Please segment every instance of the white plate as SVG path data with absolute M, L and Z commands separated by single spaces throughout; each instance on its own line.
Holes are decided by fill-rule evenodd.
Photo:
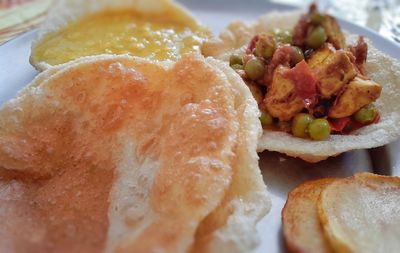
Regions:
M 390 175 L 399 175 L 400 169 L 400 160 L 397 155 L 400 149 L 400 141 L 388 146 L 371 151 L 361 150 L 350 152 L 317 164 L 311 164 L 276 153 L 266 152 L 261 154 L 260 164 L 264 177 L 272 196 L 273 207 L 270 213 L 259 223 L 258 227 L 262 242 L 259 248 L 255 252 L 271 253 L 286 252 L 281 235 L 281 211 L 289 191 L 299 184 L 307 180 L 325 177 L 344 177 L 349 176 L 359 171 L 368 171 Z M 206 0 L 181 0 L 183 5 L 187 6 L 200 21 L 209 26 L 216 35 L 231 21 L 241 19 L 250 21 L 271 10 L 287 10 L 291 7 L 269 3 L 259 0 L 232 0 L 228 1 Z M 13 97 L 17 91 L 30 82 L 37 73 L 28 62 L 31 42 L 35 36 L 35 32 L 29 32 L 7 43 L 0 47 L 0 104 Z M 400 58 L 400 48 L 392 42 L 383 38 L 371 31 L 344 21 L 340 21 L 343 28 L 353 33 L 361 34 L 372 40 L 376 47 L 395 58 Z

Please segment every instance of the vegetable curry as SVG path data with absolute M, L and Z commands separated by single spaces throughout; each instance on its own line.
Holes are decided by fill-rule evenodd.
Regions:
M 331 134 L 346 134 L 362 127 L 379 121 L 379 113 L 372 103 L 379 98 L 382 89 L 381 85 L 369 79 L 365 72 L 364 66 L 367 58 L 368 45 L 360 35 L 355 45 L 347 45 L 345 37 L 335 18 L 317 11 L 316 5 L 311 5 L 308 13 L 303 15 L 292 30 L 275 30 L 257 34 L 250 40 L 245 55 L 231 55 L 230 60 L 230 66 L 236 70 L 248 85 L 259 105 L 262 115 L 260 119 L 264 128 L 289 132 L 297 137 L 318 140 L 328 139 Z

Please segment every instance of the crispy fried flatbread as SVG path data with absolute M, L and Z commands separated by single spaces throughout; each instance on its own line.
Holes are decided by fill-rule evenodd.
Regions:
M 254 247 L 257 236 L 254 229 L 256 221 L 268 211 L 270 202 L 258 168 L 255 145 L 245 146 L 249 142 L 255 143 L 261 132 L 256 104 L 251 97 L 251 93 L 230 69 L 211 59 L 207 60 L 198 56 L 186 56 L 174 66 L 152 63 L 142 59 L 125 56 L 99 56 L 81 59 L 43 72 L 14 99 L 5 104 L 0 110 L 0 218 L 2 222 L 0 229 L 0 252 L 187 252 L 200 238 L 207 237 L 206 244 L 218 248 L 227 244 L 220 238 L 234 238 L 233 245 L 241 245 L 243 240 L 246 247 L 232 246 L 245 252 Z M 253 232 L 250 236 L 235 229 L 238 224 Z M 199 235 L 199 227 L 204 227 L 207 233 Z M 219 225 L 209 224 L 206 220 L 217 220 Z
M 236 97 L 235 104 L 238 106 L 240 126 L 238 142 L 236 148 L 237 158 L 234 164 L 234 174 L 232 178 L 232 183 L 220 206 L 209 215 L 202 223 L 197 231 L 196 238 L 196 242 L 192 248 L 192 252 L 216 252 L 214 253 L 227 252 L 233 253 L 240 252 L 249 252 L 259 244 L 259 240 L 255 226 L 258 220 L 262 218 L 271 208 L 271 204 L 265 194 L 265 188 L 258 165 L 257 146 L 257 141 L 262 133 L 259 123 L 259 114 L 257 106 L 251 94 L 239 76 L 225 63 L 212 59 L 208 59 L 208 61 L 225 73 L 231 85 L 235 87 L 236 91 Z M 241 105 L 243 99 L 246 100 L 245 106 Z
M 297 187 L 289 193 L 288 198 L 282 213 L 283 232 L 286 243 L 290 252 L 303 253 L 328 253 L 333 252 L 324 236 L 322 227 L 318 217 L 317 208 L 317 202 L 322 191 L 331 183 L 336 180 L 332 178 L 327 178 L 307 182 Z
M 320 196 L 318 203 L 318 212 L 320 220 L 323 225 L 326 237 L 336 252 L 367 253 L 394 253 L 399 251 L 400 247 L 399 234 L 400 236 L 400 178 L 396 177 L 388 177 L 376 175 L 368 173 L 361 173 L 349 178 L 338 180 L 327 186 Z
M 400 61 L 392 58 L 379 51 L 368 40 L 369 48 L 368 57 L 366 67 L 366 72 L 370 78 L 383 86 L 381 96 L 375 103 L 381 114 L 381 119 L 379 123 L 370 125 L 362 128 L 348 135 L 332 135 L 330 139 L 323 141 L 314 141 L 293 137 L 292 135 L 282 132 L 265 130 L 258 147 L 259 151 L 267 150 L 280 152 L 294 157 L 298 157 L 310 162 L 317 162 L 350 150 L 359 149 L 371 148 L 387 144 L 400 138 L 400 96 Z M 255 34 L 262 32 L 269 31 L 275 28 L 292 28 L 296 23 L 300 15 L 300 11 L 291 11 L 289 12 L 273 12 L 261 17 L 254 23 L 235 22 L 228 26 L 226 30 L 221 33 L 219 38 L 213 39 L 206 43 L 202 50 L 204 55 L 227 61 L 232 53 L 244 53 L 248 43 Z M 349 35 L 348 42 L 355 40 L 355 36 Z

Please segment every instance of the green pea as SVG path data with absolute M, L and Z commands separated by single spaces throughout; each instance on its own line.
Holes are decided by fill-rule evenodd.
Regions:
M 244 66 L 239 64 L 234 64 L 230 66 L 232 67 L 231 68 L 235 69 L 236 70 L 243 70 L 244 68 Z
M 321 25 L 325 20 L 325 16 L 320 13 L 314 13 L 310 16 L 310 20 L 312 24 L 317 25 Z
M 324 28 L 320 26 L 318 26 L 312 30 L 310 34 L 309 33 L 306 39 L 306 46 L 311 48 L 316 49 L 323 45 L 327 39 L 327 34 Z
M 291 31 L 290 30 L 280 29 L 275 29 L 274 32 L 276 41 L 280 43 L 287 44 L 293 44 L 293 36 Z
M 378 111 L 373 105 L 369 105 L 362 108 L 357 112 L 354 115 L 354 119 L 358 122 L 362 124 L 368 124 L 373 122 L 376 117 L 378 113 Z
M 276 49 L 276 42 L 273 36 L 268 34 L 262 34 L 256 44 L 255 53 L 255 55 L 259 57 L 263 57 L 266 59 L 268 59 L 272 57 Z
M 260 118 L 260 120 L 263 126 L 270 125 L 274 124 L 273 123 L 273 117 L 267 112 L 262 112 Z
M 302 61 L 303 59 L 304 61 L 304 55 L 302 51 L 299 47 L 293 46 L 292 49 L 293 47 L 291 58 L 291 63 L 293 66 Z
M 230 66 L 237 65 L 243 65 L 243 61 L 241 56 L 237 55 L 234 54 L 230 56 L 229 63 L 230 61 Z
M 311 139 L 316 140 L 324 140 L 329 138 L 330 137 L 331 129 L 329 123 L 326 119 L 321 119 L 323 118 L 319 119 L 316 119 L 311 122 L 308 127 L 308 131 L 311 138 Z
M 249 79 L 253 80 L 257 80 L 263 77 L 265 69 L 265 65 L 264 64 L 260 59 L 254 58 L 252 59 L 250 59 L 245 65 L 244 69 L 246 74 Z
M 295 116 L 292 123 L 292 134 L 297 137 L 303 138 L 307 138 L 308 136 L 308 127 L 310 123 L 314 120 L 314 117 L 312 115 L 304 113 L 300 113 Z

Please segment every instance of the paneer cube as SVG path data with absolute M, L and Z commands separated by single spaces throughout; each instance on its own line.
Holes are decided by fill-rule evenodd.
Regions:
M 373 81 L 369 80 L 364 80 L 358 77 L 357 77 L 352 81 L 350 82 L 343 93 L 339 96 L 334 104 L 331 108 L 329 112 L 329 117 L 334 118 L 342 118 L 350 116 L 357 112 L 361 108 L 373 102 L 379 98 L 381 93 L 382 87 L 381 85 Z
M 317 77 L 318 81 L 318 91 L 322 98 L 328 99 L 338 94 L 346 84 L 353 80 L 357 73 L 356 67 L 349 58 L 352 57 L 349 52 L 346 52 L 342 50 L 339 50 L 329 54 L 325 59 L 312 67 L 313 70 Z M 323 51 L 324 57 L 327 52 Z M 316 54 L 320 54 L 318 51 Z
M 264 103 L 268 111 L 272 116 L 277 118 L 282 121 L 287 121 L 291 119 L 305 108 L 303 99 L 296 95 L 296 89 L 294 81 L 284 76 L 284 74 L 289 68 L 283 66 L 279 66 L 274 72 L 273 79 L 266 96 Z
M 316 67 L 326 60 L 329 56 L 333 55 L 336 51 L 332 44 L 328 43 L 325 43 L 324 45 L 314 52 L 312 54 L 308 59 L 307 62 L 308 64 L 312 69 Z
M 327 15 L 326 15 L 322 25 L 325 30 L 327 34 L 328 40 L 328 42 L 332 43 L 335 48 L 338 49 L 345 49 L 346 47 L 346 40 L 344 35 L 339 25 L 334 17 Z

